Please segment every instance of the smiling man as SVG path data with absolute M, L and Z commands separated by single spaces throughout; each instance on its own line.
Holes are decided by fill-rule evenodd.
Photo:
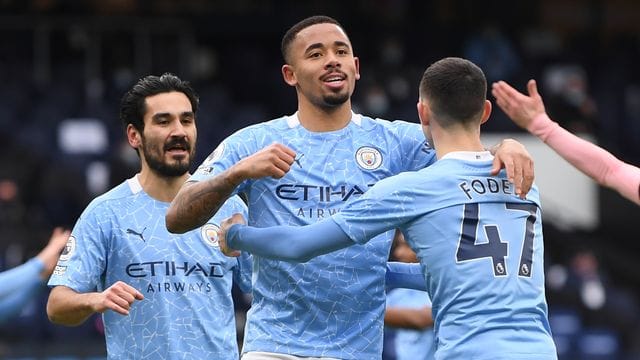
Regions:
M 47 312 L 52 322 L 70 326 L 79 325 L 95 312 L 103 314 L 109 359 L 238 359 L 238 353 L 231 287 L 234 279 L 244 291 L 249 290 L 251 266 L 249 257 L 236 259 L 224 256 L 219 250 L 216 234 L 218 219 L 235 210 L 246 213 L 246 205 L 237 197 L 229 198 L 217 216 L 208 220 L 199 228 L 179 236 L 168 233 L 163 219 L 170 202 L 189 175 L 189 170 L 195 154 L 197 96 L 189 84 L 170 74 L 159 76 L 148 76 L 140 80 L 122 99 L 120 116 L 125 127 L 128 141 L 140 157 L 141 169 L 139 173 L 92 201 L 78 220 L 49 283 L 53 287 L 47 306 Z
M 296 90 L 298 106 L 294 114 L 244 128 L 227 138 L 198 169 L 173 200 L 166 217 L 170 232 L 182 233 L 202 225 L 231 194 L 242 193 L 248 197 L 249 224 L 258 227 L 313 224 L 339 211 L 349 202 L 360 197 L 378 181 L 401 172 L 421 169 L 435 162 L 435 153 L 426 141 L 418 123 L 376 119 L 352 112 L 351 98 L 360 75 L 360 62 L 343 27 L 335 19 L 325 16 L 313 16 L 298 22 L 284 34 L 281 45 L 284 64 L 281 71 L 285 83 Z M 252 307 L 248 314 L 243 353 L 243 360 L 286 359 L 380 359 L 382 352 L 383 316 L 385 305 L 385 280 L 387 260 L 393 235 L 392 230 L 377 236 L 367 243 L 321 256 L 300 264 L 254 256 L 253 295 Z M 506 170 L 515 177 L 517 190 L 526 193 L 530 185 L 522 182 L 523 169 L 531 162 L 520 144 L 509 142 L 496 153 L 496 173 L 501 163 L 516 164 Z

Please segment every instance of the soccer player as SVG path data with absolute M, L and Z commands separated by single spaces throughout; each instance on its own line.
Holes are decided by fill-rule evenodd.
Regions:
M 520 93 L 504 81 L 495 82 L 492 86 L 492 93 L 495 97 L 498 105 L 517 125 L 535 135 L 576 168 L 602 185 L 617 191 L 624 197 L 639 205 L 640 205 L 640 169 L 630 164 L 623 162 L 607 151 L 594 144 L 575 136 L 550 119 L 546 113 L 543 101 L 538 92 L 536 82 L 532 79 L 527 83 L 529 96 Z
M 396 288 L 387 293 L 384 320 L 387 333 L 392 336 L 393 351 L 396 360 L 428 360 L 433 359 L 433 344 L 434 340 L 431 301 L 427 292 L 408 288 Z M 396 229 L 394 238 L 393 255 L 396 260 L 408 263 L 418 263 L 416 254 L 407 243 L 401 231 Z
M 379 181 L 364 194 L 346 204 L 330 218 L 304 227 L 286 226 L 258 228 L 229 224 L 243 220 L 238 214 L 222 223 L 220 238 L 221 246 L 248 251 L 263 258 L 270 257 L 285 258 L 291 261 L 302 260 L 344 247 L 365 246 L 389 229 L 399 228 L 420 260 L 426 286 L 431 297 L 434 322 L 436 359 L 557 359 L 548 321 L 544 287 L 543 242 L 539 193 L 535 185 L 525 200 L 515 195 L 513 186 L 502 171 L 496 176 L 491 175 L 493 157 L 480 143 L 480 125 L 487 120 L 491 111 L 491 103 L 486 100 L 486 81 L 482 70 L 469 61 L 458 58 L 445 58 L 427 68 L 420 83 L 418 110 L 425 135 L 435 147 L 438 161 L 425 169 L 402 173 Z M 364 290 L 356 296 L 360 302 L 373 294 Z M 358 256 L 368 256 L 363 251 Z
M 70 232 L 60 227 L 54 229 L 48 243 L 36 256 L 25 263 L 0 273 L 0 323 L 3 323 L 15 316 L 19 315 L 20 312 L 39 291 L 44 287 L 43 285 L 49 278 L 68 239 Z
M 139 154 L 141 165 L 140 172 L 91 202 L 75 225 L 70 238 L 49 283 L 53 287 L 47 305 L 47 312 L 52 322 L 70 326 L 79 325 L 95 312 L 103 313 L 108 359 L 238 359 L 238 350 L 231 288 L 233 279 L 247 292 L 250 286 L 250 257 L 232 258 L 224 256 L 219 250 L 216 234 L 218 219 L 235 211 L 246 213 L 246 205 L 237 197 L 230 198 L 215 217 L 199 228 L 179 236 L 168 233 L 163 217 L 170 202 L 189 175 L 188 171 L 195 154 L 198 97 L 188 83 L 171 74 L 143 77 L 123 96 L 120 113 L 129 143 Z
M 224 140 L 202 164 L 172 202 L 166 218 L 169 231 L 180 233 L 201 225 L 231 194 L 244 193 L 248 198 L 249 223 L 258 227 L 312 224 L 339 211 L 347 203 L 361 196 L 379 180 L 401 172 L 424 168 L 435 160 L 435 154 L 426 142 L 418 124 L 399 121 L 390 122 L 353 113 L 350 101 L 359 72 L 359 61 L 343 28 L 334 19 L 324 16 L 314 16 L 297 23 L 284 34 L 281 50 L 286 64 L 281 67 L 284 81 L 297 90 L 298 110 L 294 114 L 244 128 Z M 393 231 L 374 237 L 370 242 L 320 257 L 303 264 L 254 257 L 253 302 L 248 314 L 243 353 L 243 360 L 311 357 L 349 359 L 379 359 L 382 353 L 383 321 L 385 302 L 385 272 Z M 521 193 L 526 193 L 533 177 L 530 157 L 519 143 L 507 141 L 497 150 L 496 172 L 504 162 Z

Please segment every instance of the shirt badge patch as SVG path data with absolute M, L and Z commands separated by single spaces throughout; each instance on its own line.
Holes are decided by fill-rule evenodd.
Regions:
M 76 247 L 76 240 L 74 236 L 70 236 L 59 258 L 59 261 L 66 261 L 72 256 L 75 251 Z
M 382 156 L 379 150 L 372 147 L 365 146 L 358 149 L 355 156 L 357 164 L 362 168 L 368 170 L 374 170 L 380 167 L 382 163 Z
M 218 237 L 218 233 L 219 227 L 213 224 L 207 223 L 201 229 L 201 234 L 206 243 L 214 247 L 219 247 Z

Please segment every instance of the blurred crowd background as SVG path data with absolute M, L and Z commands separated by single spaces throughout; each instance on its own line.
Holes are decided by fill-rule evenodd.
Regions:
M 326 14 L 342 22 L 360 59 L 362 77 L 355 88 L 354 107 L 358 112 L 383 118 L 416 121 L 417 81 L 429 63 L 446 56 L 463 56 L 481 66 L 489 81 L 505 80 L 524 91 L 527 79 L 536 78 L 550 116 L 571 131 L 587 134 L 619 158 L 640 166 L 640 3 L 636 0 L 551 0 L 505 1 L 441 0 L 427 1 L 389 0 L 318 1 L 272 0 L 0 0 L 0 263 L 1 270 L 24 262 L 44 246 L 53 226 L 71 227 L 89 200 L 138 171 L 136 154 L 127 144 L 118 118 L 119 98 L 140 76 L 170 72 L 190 81 L 202 98 L 198 118 L 198 164 L 226 136 L 244 126 L 295 112 L 295 92 L 281 80 L 280 39 L 289 26 L 309 15 Z M 598 189 L 598 223 L 585 229 L 563 227 L 544 217 L 547 264 L 547 292 L 558 351 L 565 358 L 640 359 L 640 234 L 634 224 L 640 217 L 640 208 L 603 188 Z M 44 312 L 46 289 L 15 321 L 0 327 L 0 358 L 87 358 L 104 356 L 104 344 L 99 317 L 76 329 L 50 325 Z M 484 132 L 516 133 L 520 130 L 496 106 Z M 240 328 L 248 298 L 237 296 Z

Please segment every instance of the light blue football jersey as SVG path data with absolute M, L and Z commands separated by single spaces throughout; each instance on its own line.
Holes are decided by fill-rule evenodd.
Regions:
M 200 181 L 223 171 L 242 159 L 275 142 L 281 143 L 293 149 L 297 155 L 290 171 L 281 180 L 270 177 L 244 181 L 235 191 L 247 194 L 249 211 L 248 224 L 257 227 L 310 224 L 336 213 L 348 202 L 359 197 L 379 180 L 403 171 L 421 169 L 435 160 L 435 153 L 426 143 L 420 125 L 412 123 L 374 119 L 354 114 L 350 123 L 342 130 L 316 133 L 304 129 L 296 114 L 243 128 L 229 137 L 203 162 L 190 180 Z M 248 314 L 243 352 L 260 351 L 307 356 L 347 359 L 376 359 L 382 357 L 383 315 L 385 304 L 384 278 L 393 232 L 387 232 L 364 244 L 317 257 L 306 263 L 293 263 L 254 257 L 253 302 Z
M 460 152 L 449 154 L 428 168 L 417 172 L 408 172 L 381 181 L 364 196 L 351 202 L 332 218 L 356 243 L 366 243 L 367 239 L 389 228 L 400 228 L 420 260 L 431 300 L 435 327 L 435 359 L 556 359 L 556 353 L 548 321 L 544 287 L 543 244 L 540 203 L 538 189 L 534 186 L 524 201 L 515 196 L 513 187 L 504 176 L 490 177 L 493 157 L 487 152 Z
M 434 340 L 433 327 L 425 329 L 394 329 L 395 336 L 394 341 L 396 360 L 429 360 L 433 359 L 432 348 Z M 431 305 L 431 301 L 427 292 L 411 289 L 398 288 L 391 291 L 387 294 L 386 303 L 387 307 L 393 307 L 417 309 L 423 308 Z
M 238 359 L 238 352 L 234 311 L 231 289 L 233 279 L 245 292 L 250 290 L 251 259 L 248 255 L 238 258 L 225 257 L 219 250 L 216 231 L 219 221 L 237 212 L 246 214 L 246 206 L 239 197 L 231 197 L 216 215 L 202 227 L 181 235 L 170 234 L 165 227 L 165 215 L 170 203 L 158 201 L 145 194 L 136 175 L 92 201 L 74 226 L 70 239 L 49 282 L 49 286 L 64 285 L 78 292 L 103 291 L 120 279 L 139 290 L 144 296 L 144 300 L 134 302 L 127 317 L 112 311 L 103 313 L 108 359 Z

